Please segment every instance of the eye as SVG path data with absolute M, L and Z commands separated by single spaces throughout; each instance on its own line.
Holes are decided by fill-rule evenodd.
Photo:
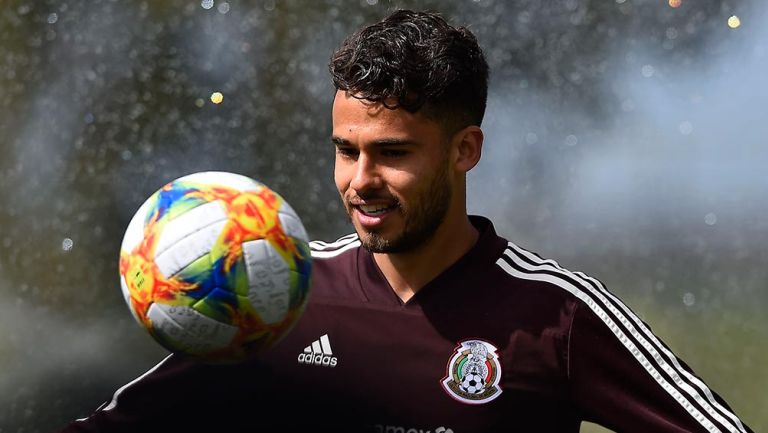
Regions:
M 388 157 L 395 157 L 393 158 L 401 157 L 405 156 L 408 152 L 404 150 L 396 149 L 385 149 L 381 152 L 383 156 Z
M 336 149 L 337 154 L 338 154 L 343 157 L 350 158 L 356 158 L 359 152 L 358 150 L 352 147 L 345 147 L 337 146 Z

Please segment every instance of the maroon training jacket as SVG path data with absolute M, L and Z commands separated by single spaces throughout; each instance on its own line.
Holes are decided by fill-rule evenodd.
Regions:
M 122 389 L 87 419 L 76 421 L 64 428 L 62 432 L 332 432 L 453 433 L 476 432 L 577 432 L 583 419 L 619 432 L 751 432 L 720 397 L 714 393 L 650 331 L 649 327 L 595 279 L 560 267 L 499 237 L 488 219 L 472 216 L 471 220 L 481 233 L 478 243 L 462 258 L 420 290 L 410 301 L 403 305 L 355 234 L 332 243 L 312 242 L 314 269 L 309 306 L 295 328 L 274 348 L 241 364 L 208 365 L 174 354 Z

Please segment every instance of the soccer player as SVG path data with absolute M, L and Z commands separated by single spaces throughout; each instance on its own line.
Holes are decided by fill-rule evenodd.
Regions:
M 466 28 L 449 26 L 439 15 L 401 10 L 351 35 L 334 54 L 329 67 L 336 90 L 332 111 L 335 181 L 355 232 L 332 243 L 313 242 L 314 280 L 308 308 L 291 333 L 273 348 L 240 364 L 208 365 L 173 354 L 137 380 L 125 386 L 91 416 L 66 426 L 65 432 L 229 431 L 484 432 L 576 432 L 584 419 L 621 432 L 751 432 L 731 409 L 655 336 L 639 318 L 596 279 L 563 268 L 498 236 L 490 220 L 466 214 L 466 173 L 479 162 L 483 143 L 482 121 L 486 103 L 488 67 L 474 36 Z

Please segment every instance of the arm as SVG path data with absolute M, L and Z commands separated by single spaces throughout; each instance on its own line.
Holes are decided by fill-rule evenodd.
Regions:
M 586 419 L 620 432 L 724 432 L 751 433 L 751 429 L 743 424 L 723 400 L 713 392 L 681 361 L 623 304 L 605 291 L 601 291 L 603 298 L 590 298 L 579 304 L 574 315 L 569 342 L 568 374 L 574 400 L 585 415 Z
M 241 364 L 206 365 L 172 354 L 141 376 L 117 390 L 113 397 L 88 417 L 74 421 L 62 429 L 59 433 L 128 432 L 160 432 L 165 433 L 177 431 L 229 431 L 234 432 L 246 427 L 242 417 L 251 418 L 254 408 L 262 408 L 258 397 L 270 394 L 265 391 L 270 373 L 261 365 L 256 365 L 252 362 Z

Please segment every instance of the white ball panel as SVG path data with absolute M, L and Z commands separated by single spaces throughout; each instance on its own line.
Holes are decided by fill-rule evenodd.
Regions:
M 237 333 L 238 329 L 205 316 L 191 308 L 182 306 L 171 306 L 157 303 L 153 303 L 148 310 L 147 315 L 152 322 L 155 330 L 187 351 L 194 353 L 201 353 L 225 348 L 230 344 Z
M 194 261 L 206 254 L 208 254 L 219 237 L 227 221 L 225 220 L 213 224 L 191 234 L 172 245 L 160 254 L 155 256 L 155 263 L 162 274 L 168 279 L 190 264 Z
M 128 286 L 123 275 L 121 274 L 120 279 L 121 288 L 123 295 L 125 301 L 128 306 L 131 313 L 136 320 L 140 322 L 141 321 L 139 317 L 134 310 L 131 304 L 130 299 L 130 294 Z
M 155 201 L 151 197 L 142 204 L 132 218 L 127 227 L 125 232 L 121 246 L 121 249 L 126 251 L 131 252 L 140 244 L 144 237 L 144 222 L 151 204 Z
M 285 233 L 289 236 L 303 240 L 305 242 L 309 242 L 308 236 L 304 227 L 299 218 L 294 214 L 284 213 L 282 207 L 278 215 L 282 226 Z
M 257 191 L 264 187 L 263 185 L 248 177 L 234 173 L 224 172 L 209 171 L 205 172 L 194 173 L 180 178 L 175 181 L 185 181 L 215 185 L 219 185 L 228 187 L 242 191 Z
M 166 250 L 185 238 L 193 235 L 197 232 L 228 218 L 225 206 L 219 201 L 214 201 L 202 204 L 178 216 L 174 219 L 166 223 L 158 240 L 155 255 L 157 256 L 163 254 Z
M 287 201 L 283 200 L 280 208 L 279 211 L 293 216 L 298 218 L 298 214 L 297 213 Z
M 281 321 L 285 316 L 288 310 L 290 301 L 290 279 L 289 268 L 283 259 L 266 240 L 261 239 L 243 243 L 243 255 L 248 277 L 249 285 L 248 299 L 265 323 L 272 324 Z

